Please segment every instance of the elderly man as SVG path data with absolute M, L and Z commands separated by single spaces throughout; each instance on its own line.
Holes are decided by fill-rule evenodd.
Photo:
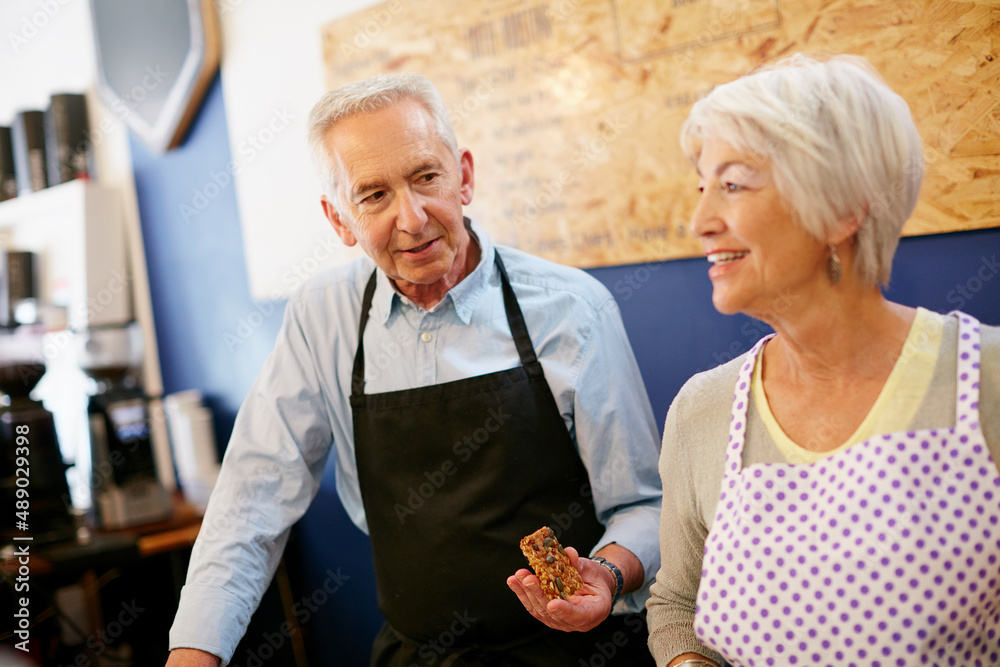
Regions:
M 321 207 L 344 244 L 361 246 L 367 256 L 316 277 L 290 298 L 277 344 L 240 411 L 202 534 L 196 545 L 170 641 L 170 665 L 215 665 L 229 661 L 280 557 L 290 528 L 314 497 L 331 448 L 336 451 L 338 493 L 352 521 L 372 539 L 379 604 L 386 622 L 373 647 L 372 665 L 574 665 L 600 654 L 605 664 L 640 665 L 650 660 L 641 610 L 658 567 L 659 478 L 657 473 L 658 437 L 647 396 L 613 298 L 587 274 L 493 244 L 483 229 L 462 215 L 474 192 L 473 157 L 458 146 L 443 101 L 429 81 L 418 75 L 381 75 L 331 91 L 318 102 L 310 116 L 310 140 L 325 189 Z M 563 543 L 595 557 L 585 558 L 567 548 L 586 585 L 569 599 L 547 600 L 537 577 L 524 569 L 519 539 L 548 524 Z M 427 646 L 455 623 L 459 613 L 464 624 L 447 656 Z M 226 512 L 241 499 L 254 498 L 237 516 Z

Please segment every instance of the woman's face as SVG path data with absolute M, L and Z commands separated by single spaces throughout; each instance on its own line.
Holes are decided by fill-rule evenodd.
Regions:
M 770 323 L 795 309 L 811 302 L 818 290 L 830 284 L 826 275 L 827 248 L 823 243 L 813 237 L 794 221 L 788 204 L 778 193 L 772 174 L 770 161 L 757 155 L 738 150 L 721 140 L 709 138 L 704 141 L 697 167 L 701 195 L 691 221 L 691 230 L 701 239 L 706 256 L 711 264 L 709 276 L 713 284 L 713 304 L 718 311 L 725 314 L 744 313 Z

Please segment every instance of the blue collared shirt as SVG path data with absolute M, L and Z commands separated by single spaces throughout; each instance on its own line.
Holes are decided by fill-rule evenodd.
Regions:
M 290 298 L 278 340 L 239 412 L 230 443 L 193 552 L 186 583 L 170 636 L 170 646 L 196 648 L 230 659 L 280 559 L 291 526 L 302 516 L 318 490 L 331 450 L 336 456 L 337 493 L 353 523 L 368 533 L 355 462 L 350 389 L 363 290 L 375 267 L 367 256 L 313 278 Z M 589 475 L 597 516 L 607 530 L 593 551 L 615 542 L 633 552 L 644 565 L 645 585 L 620 600 L 615 612 L 641 611 L 659 566 L 658 538 L 661 490 L 657 467 L 659 439 L 651 407 L 613 296 L 596 280 L 581 271 L 552 263 L 504 246 L 499 249 L 549 386 Z M 377 393 L 434 385 L 516 367 L 520 362 L 507 322 L 494 255 L 497 250 L 483 230 L 472 223 L 482 251 L 479 266 L 434 307 L 425 311 L 400 295 L 381 270 L 365 335 L 365 393 Z

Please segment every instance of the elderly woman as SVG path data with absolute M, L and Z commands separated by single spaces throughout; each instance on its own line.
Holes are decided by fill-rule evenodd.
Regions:
M 697 168 L 701 196 L 691 222 L 709 262 L 715 308 L 726 314 L 741 312 L 767 322 L 775 331 L 741 358 L 690 379 L 676 397 L 667 416 L 660 467 L 664 490 L 661 532 L 662 564 L 648 604 L 651 649 L 659 665 L 833 665 L 1000 664 L 1000 330 L 960 313 L 942 315 L 893 303 L 882 296 L 902 227 L 915 206 L 923 174 L 922 145 L 906 104 L 860 58 L 840 57 L 821 62 L 798 56 L 720 87 L 695 105 L 682 130 L 682 148 Z

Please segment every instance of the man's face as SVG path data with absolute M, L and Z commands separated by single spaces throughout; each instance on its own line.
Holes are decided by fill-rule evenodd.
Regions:
M 467 150 L 461 151 L 458 164 L 448 146 L 439 138 L 430 113 L 416 100 L 405 99 L 375 112 L 343 119 L 333 126 L 326 137 L 326 148 L 332 159 L 337 187 L 337 207 L 323 197 L 324 210 L 340 238 L 349 246 L 357 243 L 407 296 L 439 294 L 438 299 L 472 269 L 467 266 L 471 237 L 463 222 L 463 206 L 471 203 L 474 186 L 472 156 Z

